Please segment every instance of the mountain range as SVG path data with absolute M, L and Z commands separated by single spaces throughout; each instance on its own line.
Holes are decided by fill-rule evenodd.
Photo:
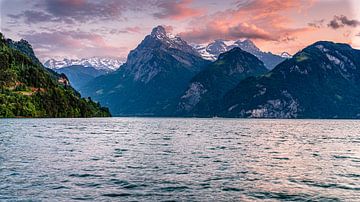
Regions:
M 360 118 L 360 50 L 352 49 L 349 45 L 323 41 L 319 41 L 309 46 L 297 53 L 291 58 L 278 65 L 275 69 L 262 76 L 256 77 L 251 77 L 241 81 L 237 86 L 226 94 L 222 99 L 221 110 L 217 113 L 222 116 L 231 117 L 281 118 Z
M 218 40 L 202 49 L 198 46 L 190 45 L 178 36 L 167 33 L 162 25 L 153 29 L 135 49 L 130 52 L 125 63 L 115 70 L 79 65 L 50 69 L 43 67 L 36 57 L 29 43 L 24 40 L 17 42 L 1 37 L 0 65 L 1 69 L 0 116 L 69 117 L 94 116 L 108 116 L 109 112 L 93 100 L 107 106 L 115 116 L 151 116 L 268 118 L 360 118 L 360 50 L 353 49 L 350 45 L 325 41 L 315 42 L 292 56 L 285 51 L 274 68 L 269 67 L 269 62 L 258 54 L 273 54 L 261 52 L 250 40 L 238 41 L 231 43 Z M 215 57 L 204 59 L 202 50 Z M 84 99 L 70 85 L 80 90 L 82 96 L 92 98 Z
M 92 58 L 76 59 L 66 59 L 61 60 L 49 59 L 44 62 L 44 66 L 58 73 L 65 73 L 73 87 L 77 90 L 80 90 L 83 86 L 96 77 L 109 73 L 118 69 L 125 61 L 118 59 L 111 58 L 91 57 Z M 263 62 L 268 69 L 271 69 L 279 63 L 287 58 L 291 58 L 291 55 L 285 52 L 280 55 L 282 56 L 275 55 L 269 52 L 268 53 L 261 51 L 250 39 L 244 40 L 230 41 L 219 39 L 211 43 L 203 45 L 189 44 L 206 60 L 215 61 L 219 56 L 219 55 L 232 49 L 238 47 L 245 51 L 254 55 Z M 170 33 L 166 33 L 167 37 L 174 39 L 176 37 Z
M 119 116 L 185 116 L 208 117 L 218 116 L 227 117 L 276 118 L 359 118 L 360 114 L 360 57 L 359 50 L 352 49 L 349 45 L 323 41 L 317 42 L 305 48 L 292 56 L 286 53 L 282 54 L 280 63 L 271 70 L 261 58 L 249 52 L 249 47 L 258 51 L 252 42 L 244 40 L 241 44 L 248 44 L 247 48 L 233 47 L 229 50 L 223 46 L 213 45 L 207 48 L 206 52 L 220 53 L 212 63 L 204 59 L 194 47 L 189 45 L 179 37 L 175 37 L 167 33 L 163 27 L 159 26 L 153 29 L 152 33 L 146 37 L 137 48 L 131 51 L 126 62 L 116 71 L 96 78 L 91 81 L 80 90 L 84 95 L 89 96 L 109 107 L 113 114 Z
M 42 65 L 36 57 L 30 44 L 24 40 L 17 42 L 7 39 L 0 32 L 0 117 L 96 117 L 110 116 L 109 110 L 103 107 L 89 99 L 81 98 L 80 94 L 72 88 L 69 84 L 68 78 L 63 74 L 59 74 L 42 66 Z
M 77 90 L 78 90 L 87 83 L 91 80 L 97 77 L 114 71 L 118 69 L 124 62 L 123 60 L 111 58 L 91 57 L 92 58 L 74 59 L 66 59 L 61 60 L 49 59 L 44 62 L 44 66 L 58 73 L 64 73 L 68 78 L 72 86 Z
M 292 56 L 284 51 L 280 56 L 273 54 L 270 52 L 264 52 L 259 49 L 251 40 L 247 39 L 243 40 L 231 41 L 219 39 L 207 44 L 191 44 L 200 54 L 203 58 L 209 60 L 214 61 L 218 58 L 220 54 L 228 51 L 236 47 L 240 48 L 244 51 L 248 52 L 254 55 L 259 59 L 264 62 L 265 66 L 270 70 L 280 63 L 286 59 Z
M 92 67 L 98 70 L 100 70 L 113 71 L 119 68 L 124 62 L 123 60 L 119 59 L 110 58 L 94 57 L 90 57 L 92 58 L 72 59 L 63 58 L 62 60 L 50 59 L 47 60 L 43 63 L 45 67 L 52 69 L 60 69 L 66 67 L 73 66 L 77 66 Z

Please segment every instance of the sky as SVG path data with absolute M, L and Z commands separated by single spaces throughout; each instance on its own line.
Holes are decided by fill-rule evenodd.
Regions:
M 169 31 L 183 38 L 189 43 L 208 43 L 217 39 L 235 40 L 247 38 L 253 40 L 260 49 L 278 54 L 285 52 L 292 54 L 313 43 L 320 40 L 326 40 L 350 44 L 355 48 L 360 49 L 360 13 L 355 11 L 360 10 L 360 1 L 356 0 L 0 0 L 0 31 L 8 38 L 15 40 L 25 39 L 31 43 L 37 56 L 43 61 L 50 58 L 88 58 L 93 56 L 118 58 L 125 59 L 130 50 L 134 49 L 141 41 L 156 25 L 163 25 Z

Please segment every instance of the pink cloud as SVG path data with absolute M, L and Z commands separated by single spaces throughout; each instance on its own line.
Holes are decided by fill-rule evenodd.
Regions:
M 234 9 L 230 9 L 210 15 L 196 18 L 190 23 L 190 28 L 179 35 L 192 42 L 207 42 L 214 39 L 221 38 L 232 40 L 242 38 L 258 39 L 272 41 L 278 41 L 286 39 L 294 39 L 293 34 L 310 30 L 308 27 L 300 28 L 292 28 L 288 25 L 291 24 L 291 19 L 284 14 L 286 12 L 301 12 L 307 9 L 312 4 L 312 0 L 302 0 L 298 1 L 288 0 L 255 0 L 251 1 L 238 1 Z
M 192 0 L 160 0 L 157 4 L 158 7 L 161 8 L 161 11 L 153 14 L 154 17 L 162 19 L 166 18 L 175 20 L 179 20 L 191 17 L 198 16 L 204 14 L 204 10 L 191 8 L 189 6 L 192 2 Z
M 110 45 L 106 42 L 102 36 L 96 34 L 80 31 L 78 30 L 76 31 L 45 32 L 31 33 L 22 35 L 25 39 L 29 41 L 33 45 L 35 52 L 37 52 L 40 58 L 48 57 L 51 55 L 63 56 L 67 56 L 69 52 L 80 57 L 104 56 L 117 57 L 124 57 L 123 53 L 127 52 L 127 48 L 121 47 L 117 47 Z

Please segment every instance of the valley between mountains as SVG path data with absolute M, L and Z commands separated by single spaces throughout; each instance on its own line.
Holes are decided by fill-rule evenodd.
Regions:
M 335 43 L 328 41 L 321 41 L 311 44 L 292 56 L 286 53 L 279 55 L 261 51 L 253 42 L 247 39 L 235 41 L 217 40 L 209 44 L 189 44 L 181 38 L 166 32 L 164 27 L 160 26 L 154 28 L 128 56 L 126 60 L 107 58 L 95 58 L 76 60 L 57 60 L 51 59 L 41 64 L 26 41 L 14 42 L 2 38 L 1 68 L 7 70 L 1 78 L 2 86 L 0 105 L 0 116 L 5 117 L 18 116 L 55 117 L 102 116 L 111 115 L 103 106 L 108 107 L 113 116 L 156 116 L 179 117 L 225 117 L 248 118 L 360 118 L 360 51 L 346 44 Z M 60 92 L 61 96 L 44 97 L 42 99 L 55 101 L 51 106 L 55 105 L 61 110 L 66 111 L 62 114 L 57 112 L 49 113 L 38 101 L 25 101 L 32 103 L 33 113 L 20 112 L 15 105 L 23 100 L 37 100 L 42 93 L 50 91 L 43 83 L 28 83 L 28 80 L 40 80 L 44 79 Z M 90 104 L 92 113 L 84 113 L 80 107 L 72 108 L 79 105 L 78 102 Z M 31 95 L 14 90 L 23 86 Z M 60 78 L 68 80 L 70 85 L 59 84 Z M 30 66 L 46 76 L 27 70 Z M 8 79 L 10 72 L 18 71 L 15 76 Z M 56 100 L 60 97 L 63 101 Z M 76 90 L 80 92 L 82 99 Z

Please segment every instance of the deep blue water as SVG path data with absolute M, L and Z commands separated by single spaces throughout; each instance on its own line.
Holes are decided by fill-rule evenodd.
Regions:
M 227 119 L 173 119 L 141 118 L 103 118 L 99 119 L 0 119 L 0 201 L 13 200 L 56 201 L 90 200 L 101 201 L 162 201 L 166 200 L 185 201 L 259 201 L 263 200 L 276 201 L 360 201 L 360 121 L 338 120 L 261 120 Z

